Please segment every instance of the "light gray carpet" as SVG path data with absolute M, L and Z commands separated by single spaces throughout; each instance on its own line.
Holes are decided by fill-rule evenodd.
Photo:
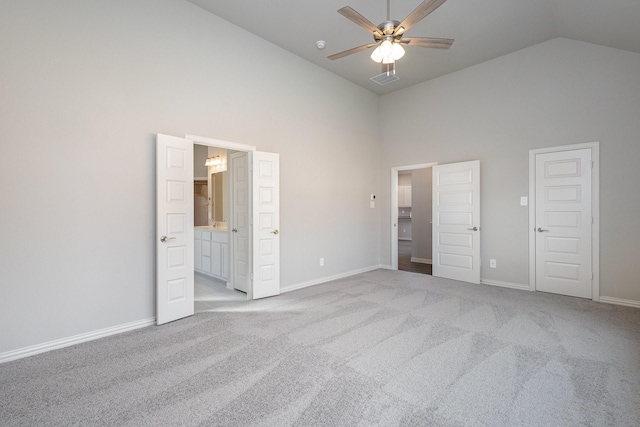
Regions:
M 0 424 L 4 426 L 91 426 L 199 425 L 208 426 L 397 426 L 502 426 L 640 425 L 640 310 L 560 296 L 465 284 L 413 273 L 379 270 L 258 301 L 221 303 L 215 310 L 163 326 L 151 327 L 0 365 Z

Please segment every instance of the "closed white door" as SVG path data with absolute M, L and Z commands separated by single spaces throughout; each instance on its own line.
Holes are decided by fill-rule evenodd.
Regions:
M 194 271 L 193 164 L 193 142 L 189 140 L 157 134 L 157 162 L 156 175 L 157 191 L 156 222 L 157 226 L 156 241 L 157 278 L 156 289 L 156 321 L 158 325 L 189 316 L 194 314 Z
M 249 202 L 249 180 L 250 178 L 247 153 L 244 152 L 240 153 L 235 153 L 230 156 L 231 162 L 232 178 L 231 189 L 232 196 L 231 205 L 231 250 L 233 251 L 231 271 L 232 275 L 231 280 L 234 288 L 243 292 L 248 293 L 250 288 L 249 277 L 250 257 L 249 234 L 249 218 L 250 211 Z
M 537 154 L 535 160 L 536 176 L 535 205 L 535 252 L 536 290 L 592 299 L 592 199 L 591 195 L 592 155 L 591 149 L 574 150 Z
M 433 275 L 440 277 L 480 284 L 480 161 L 470 161 L 459 163 L 433 166 L 433 190 L 432 195 L 433 228 L 432 259 Z
M 280 291 L 280 255 L 279 180 L 279 154 L 260 152 L 251 152 L 252 176 L 252 225 L 253 257 L 253 277 L 251 298 L 255 299 L 278 295 Z

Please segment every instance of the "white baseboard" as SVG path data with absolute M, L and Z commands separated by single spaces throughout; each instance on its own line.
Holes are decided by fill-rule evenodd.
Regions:
M 432 264 L 432 260 L 430 259 L 426 259 L 414 257 L 411 257 L 411 262 L 426 264 Z
M 155 318 L 150 318 L 99 330 L 85 333 L 24 348 L 3 353 L 0 353 L 0 364 L 14 360 L 35 355 L 41 353 L 70 346 L 81 343 L 137 329 L 155 324 Z
M 381 268 L 388 268 L 380 265 L 376 265 L 362 269 L 349 271 L 350 272 L 341 273 L 336 275 L 324 277 L 322 278 L 285 287 L 281 288 L 281 293 L 284 293 L 301 289 L 311 286 L 336 280 L 371 271 Z
M 522 290 L 531 291 L 530 287 L 528 285 L 513 283 L 490 280 L 481 279 L 481 284 L 495 286 L 508 288 Z
M 640 308 L 640 301 L 623 299 L 613 297 L 601 296 L 599 299 L 600 302 L 617 305 L 627 306 L 631 307 Z

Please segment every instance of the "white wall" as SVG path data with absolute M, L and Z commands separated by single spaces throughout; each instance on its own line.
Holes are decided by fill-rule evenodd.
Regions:
M 194 177 L 203 178 L 207 178 L 208 172 L 208 167 L 204 165 L 208 157 L 208 147 L 196 144 L 194 146 Z
M 117 1 L 87 0 L 3 0 L 0 18 L 0 177 L 2 188 L 0 267 L 0 353 L 154 317 L 155 241 L 155 133 L 181 136 L 188 133 L 257 146 L 259 150 L 281 153 L 281 276 L 283 288 L 379 264 L 379 208 L 369 209 L 369 194 L 378 193 L 377 96 L 181 0 L 139 0 Z M 325 267 L 318 266 L 318 257 L 325 257 Z
M 380 110 L 389 126 L 382 128 L 383 152 L 381 202 L 389 201 L 390 167 L 430 162 L 445 163 L 477 159 L 481 160 L 482 279 L 528 285 L 528 208 L 519 206 L 519 198 L 528 194 L 528 150 L 534 148 L 600 141 L 601 159 L 601 212 L 600 283 L 601 295 L 640 302 L 640 229 L 635 223 L 640 214 L 640 193 L 637 188 L 640 177 L 640 54 L 564 39 L 555 39 L 455 73 L 382 97 Z M 381 219 L 381 262 L 390 264 L 389 217 L 383 209 Z M 498 269 L 488 269 L 489 258 L 497 259 Z M 402 138 L 397 138 L 397 129 L 402 129 Z

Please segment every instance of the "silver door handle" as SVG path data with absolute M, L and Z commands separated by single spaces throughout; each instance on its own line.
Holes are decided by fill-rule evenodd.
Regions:
M 233 228 L 232 231 L 232 232 L 237 233 L 238 232 L 237 228 Z
M 274 233 L 272 234 L 277 235 L 279 234 L 279 230 L 275 229 L 277 230 L 275 230 L 270 233 Z
M 478 231 L 478 227 L 472 227 L 474 228 L 469 228 L 466 230 L 473 231 Z
M 173 240 L 176 238 L 174 237 L 161 236 L 160 241 L 164 243 L 168 242 L 169 240 Z
M 546 229 L 542 229 L 541 227 L 538 227 L 537 230 L 537 232 L 547 232 L 550 230 Z

